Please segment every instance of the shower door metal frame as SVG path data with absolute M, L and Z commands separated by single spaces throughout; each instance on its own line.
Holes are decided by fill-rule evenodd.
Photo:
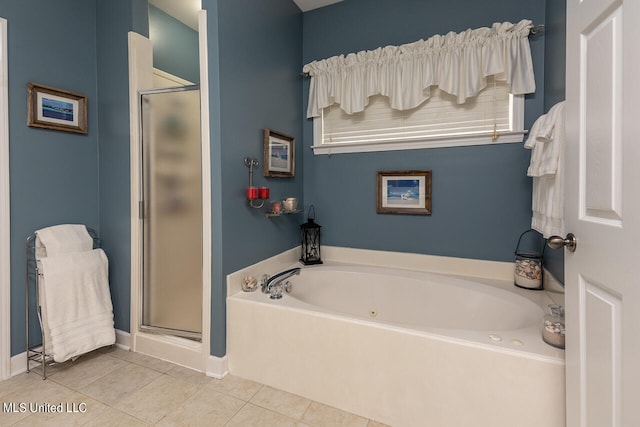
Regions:
M 181 92 L 200 90 L 200 85 L 190 85 L 144 90 L 138 92 L 138 97 L 139 115 L 138 120 L 140 140 L 139 149 L 140 168 L 139 183 L 140 194 L 139 207 L 139 220 L 142 224 L 141 229 L 141 249 L 142 255 L 140 260 L 142 265 L 141 272 L 141 285 L 139 289 L 139 306 L 137 323 L 139 332 L 180 337 L 202 342 L 202 332 L 199 333 L 195 332 L 149 325 L 145 325 L 143 321 L 144 313 L 144 301 L 145 278 L 149 276 L 149 267 L 145 261 L 145 249 L 147 246 L 149 235 L 145 221 L 148 211 L 148 204 L 149 200 L 146 189 L 144 177 L 145 177 L 145 162 L 149 159 L 145 159 L 144 150 L 145 152 L 143 121 L 144 108 L 143 103 L 143 97 L 146 95 Z M 200 151 L 202 156 L 202 134 L 200 140 Z

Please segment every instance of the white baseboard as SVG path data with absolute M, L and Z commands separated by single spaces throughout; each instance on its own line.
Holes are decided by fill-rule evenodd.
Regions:
M 222 357 L 208 356 L 207 362 L 206 375 L 217 379 L 221 379 L 225 377 L 228 373 L 228 360 L 226 355 Z
M 209 356 L 207 362 L 206 375 L 213 378 L 220 379 L 224 378 L 228 373 L 228 361 L 227 356 L 221 357 Z M 10 375 L 13 376 L 26 372 L 26 352 L 11 357 L 11 371 Z M 116 330 L 116 346 L 124 350 L 129 350 L 129 333 L 122 331 Z
M 116 347 L 129 351 L 131 347 L 131 337 L 129 332 L 124 331 L 116 329 L 115 331 L 116 335 L 116 344 L 115 342 Z
M 26 351 L 11 357 L 10 364 L 10 377 L 26 372 L 27 366 L 27 360 Z M 124 350 L 130 350 L 130 333 L 116 329 L 116 346 Z
M 217 379 L 221 379 L 228 374 L 228 365 L 227 356 L 222 357 L 210 356 L 207 357 L 206 366 L 206 375 Z M 125 350 L 130 350 L 131 346 L 131 337 L 130 333 L 116 329 L 116 346 Z M 180 363 L 170 358 L 165 360 L 169 360 L 182 366 L 186 366 L 200 371 L 200 369 L 187 363 Z M 149 338 L 154 338 L 152 334 Z M 145 354 L 144 350 L 141 354 Z M 157 356 L 157 354 L 153 352 L 152 353 Z
M 26 351 L 11 357 L 10 367 L 10 376 L 12 377 L 19 374 L 26 372 L 27 366 L 27 360 Z

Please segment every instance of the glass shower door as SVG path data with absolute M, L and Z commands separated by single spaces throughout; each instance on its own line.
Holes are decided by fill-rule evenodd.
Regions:
M 143 200 L 140 208 L 143 225 L 143 274 L 141 331 L 166 334 L 201 340 L 202 326 L 202 191 L 200 109 L 200 91 L 196 85 L 177 88 L 152 90 L 141 93 L 142 178 Z

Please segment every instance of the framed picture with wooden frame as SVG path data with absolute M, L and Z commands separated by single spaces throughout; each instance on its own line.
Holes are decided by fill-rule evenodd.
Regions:
M 87 134 L 87 99 L 84 95 L 64 90 L 54 88 L 30 82 L 28 85 L 28 125 L 34 127 L 78 133 Z
M 432 211 L 431 206 L 431 170 L 411 170 L 407 171 L 381 171 L 377 172 L 377 194 L 376 198 L 377 204 L 377 213 L 386 214 L 401 214 L 424 215 L 431 215 Z
M 295 139 L 291 137 L 267 128 L 264 128 L 264 151 L 263 174 L 266 177 L 294 177 L 295 171 Z

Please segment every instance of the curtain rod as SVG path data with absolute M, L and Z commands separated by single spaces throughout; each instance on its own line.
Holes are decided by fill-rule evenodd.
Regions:
M 545 25 L 543 24 L 539 24 L 537 25 L 533 25 L 530 30 L 529 37 L 535 37 L 543 33 L 544 33 L 545 27 Z
M 533 25 L 532 23 L 528 37 L 533 38 L 543 34 L 545 29 L 545 25 L 543 24 Z M 309 73 L 300 72 L 300 76 L 303 77 L 309 77 Z

